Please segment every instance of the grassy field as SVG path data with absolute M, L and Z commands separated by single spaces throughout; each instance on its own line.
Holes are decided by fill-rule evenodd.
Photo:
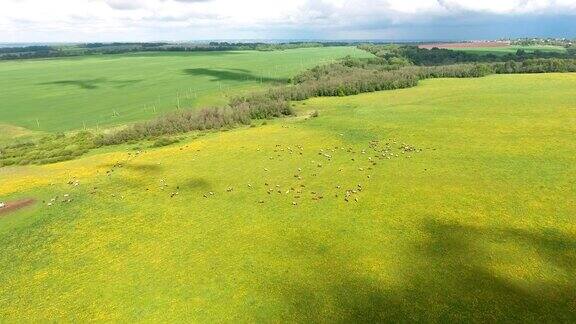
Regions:
M 0 145 L 5 144 L 11 143 L 14 139 L 23 138 L 30 138 L 44 134 L 42 132 L 34 131 L 21 127 L 12 125 L 4 124 L 0 124 Z
M 53 132 L 112 125 L 150 118 L 161 112 L 177 108 L 179 102 L 181 107 L 223 105 L 228 102 L 227 96 L 246 90 L 253 90 L 274 82 L 283 81 L 297 72 L 321 63 L 351 55 L 360 57 L 370 55 L 353 47 L 332 47 L 328 48 L 313 48 L 266 52 L 248 51 L 181 53 L 147 53 L 55 59 L 0 62 L 0 88 L 2 92 L 0 107 L 0 123 L 28 129 Z
M 0 321 L 195 321 L 216 322 L 277 321 L 360 322 L 384 320 L 395 322 L 573 322 L 576 318 L 576 154 L 576 125 L 575 74 L 544 74 L 540 75 L 500 75 L 477 79 L 432 79 L 415 88 L 340 98 L 318 98 L 299 104 L 300 117 L 280 120 L 258 127 L 211 134 L 176 145 L 139 154 L 131 147 L 60 164 L 0 169 L 0 200 L 36 198 L 37 206 L 0 217 Z M 314 108 L 321 112 L 318 118 L 303 118 Z
M 514 54 L 520 49 L 525 51 L 528 53 L 533 53 L 534 51 L 551 52 L 563 53 L 566 52 L 566 48 L 559 46 L 548 46 L 544 45 L 538 46 L 520 46 L 512 45 L 514 46 L 498 47 L 481 47 L 459 48 L 454 48 L 453 50 L 465 51 L 469 53 L 484 54 L 504 55 L 509 54 Z

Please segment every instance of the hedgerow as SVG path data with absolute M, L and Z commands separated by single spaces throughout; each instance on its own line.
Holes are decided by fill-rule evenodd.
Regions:
M 157 139 L 158 146 L 167 142 L 162 137 L 195 131 L 230 129 L 239 125 L 251 125 L 253 120 L 264 120 L 294 115 L 290 102 L 325 96 L 345 96 L 377 91 L 409 88 L 418 85 L 420 80 L 432 78 L 462 78 L 481 77 L 492 74 L 523 73 L 576 72 L 576 59 L 540 58 L 490 63 L 474 63 L 443 65 L 413 65 L 408 57 L 404 57 L 402 53 L 410 53 L 415 50 L 397 46 L 381 46 L 368 48 L 379 57 L 368 59 L 357 59 L 348 57 L 338 62 L 313 68 L 294 77 L 289 84 L 273 88 L 266 91 L 233 98 L 226 107 L 207 108 L 196 110 L 178 110 L 149 121 L 137 123 L 107 134 L 100 135 L 84 132 L 69 136 L 61 135 L 48 136 L 36 142 L 22 143 L 0 148 L 0 166 L 51 163 L 75 158 L 84 154 L 95 147 L 152 139 Z

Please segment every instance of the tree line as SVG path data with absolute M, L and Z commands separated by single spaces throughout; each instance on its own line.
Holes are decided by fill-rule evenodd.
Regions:
M 155 140 L 163 143 L 162 138 L 188 132 L 227 129 L 242 125 L 251 125 L 256 120 L 263 120 L 291 116 L 294 112 L 291 107 L 291 101 L 298 101 L 321 96 L 346 96 L 369 92 L 407 88 L 417 86 L 420 80 L 435 78 L 460 78 L 481 77 L 493 74 L 567 72 L 576 72 L 576 59 L 545 58 L 527 59 L 519 61 L 493 62 L 479 62 L 444 65 L 414 65 L 407 57 L 399 57 L 394 54 L 397 49 L 392 48 L 391 55 L 380 53 L 376 58 L 355 58 L 347 57 L 335 63 L 317 66 L 293 77 L 288 84 L 274 87 L 266 90 L 232 98 L 227 106 L 194 110 L 177 110 L 154 119 L 129 125 L 122 129 L 104 134 L 80 133 L 76 135 L 60 137 L 49 136 L 37 142 L 14 145 L 0 148 L 0 166 L 13 164 L 50 163 L 75 158 L 96 147 L 145 140 Z
M 134 141 L 156 138 L 163 136 L 179 134 L 194 131 L 200 131 L 228 129 L 241 125 L 250 125 L 254 119 L 270 119 L 293 115 L 293 111 L 288 100 L 273 97 L 262 93 L 263 94 L 254 94 L 244 97 L 238 97 L 233 99 L 227 107 L 220 107 L 206 108 L 195 110 L 180 110 L 168 113 L 155 119 L 134 124 L 115 132 L 98 136 L 95 140 L 96 146 L 114 145 Z
M 414 45 L 398 45 L 382 43 L 358 44 L 358 42 L 336 42 L 284 42 L 276 43 L 254 42 L 188 42 L 174 43 L 164 42 L 130 43 L 126 42 L 71 44 L 63 45 L 36 45 L 20 47 L 10 47 L 0 48 L 0 60 L 62 57 L 92 55 L 117 54 L 139 52 L 181 52 L 214 51 L 249 50 L 268 51 L 331 46 L 356 46 L 377 56 L 393 62 L 407 60 L 416 65 L 441 65 L 461 63 L 488 62 L 495 62 L 513 60 L 521 60 L 539 58 L 568 58 L 576 56 L 576 47 L 571 43 L 564 44 L 567 49 L 566 53 L 535 51 L 530 53 L 520 50 L 516 53 L 501 55 L 488 54 L 482 55 L 446 49 L 422 49 Z
M 126 142 L 182 133 L 197 130 L 213 130 L 251 124 L 253 120 L 278 118 L 294 114 L 289 102 L 305 100 L 313 97 L 330 96 L 345 96 L 378 91 L 408 88 L 417 86 L 420 80 L 432 78 L 475 78 L 494 74 L 566 72 L 576 72 L 576 59 L 531 59 L 520 62 L 474 63 L 433 66 L 424 66 L 408 65 L 405 61 L 390 65 L 388 60 L 376 59 L 361 59 L 348 57 L 338 62 L 313 68 L 294 77 L 289 84 L 272 88 L 262 92 L 233 98 L 227 107 L 215 108 L 207 108 L 199 110 L 173 112 L 150 121 L 138 123 L 111 134 L 104 135 L 98 139 L 99 145 L 112 145 Z
M 378 57 L 384 58 L 388 60 L 407 60 L 411 63 L 417 65 L 445 65 L 463 63 L 488 63 L 514 61 L 521 61 L 537 59 L 567 59 L 576 58 L 576 50 L 571 47 L 567 48 L 566 52 L 549 52 L 536 50 L 530 52 L 520 49 L 515 53 L 510 53 L 502 55 L 469 53 L 469 52 L 455 50 L 435 48 L 429 49 L 419 48 L 418 46 L 406 45 L 401 46 L 397 45 L 388 45 L 364 44 L 357 47 Z
M 103 55 L 118 54 L 140 52 L 185 52 L 247 50 L 268 51 L 331 46 L 348 46 L 352 43 L 342 42 L 299 42 L 269 43 L 257 42 L 253 43 L 241 42 L 220 42 L 198 43 L 168 43 L 164 42 L 144 43 L 124 43 L 117 42 L 113 43 L 93 43 L 61 45 L 40 45 L 20 47 L 12 47 L 0 48 L 0 60 L 28 59 L 78 56 L 91 55 Z

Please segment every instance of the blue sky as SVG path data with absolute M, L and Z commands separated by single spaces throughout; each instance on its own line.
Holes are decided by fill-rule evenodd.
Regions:
M 515 37 L 559 37 L 576 38 L 576 0 L 331 0 L 300 0 L 282 1 L 260 0 L 0 0 L 0 42 L 72 42 L 95 41 L 143 41 L 166 40 L 176 41 L 218 39 L 333 39 L 439 40 L 488 39 Z

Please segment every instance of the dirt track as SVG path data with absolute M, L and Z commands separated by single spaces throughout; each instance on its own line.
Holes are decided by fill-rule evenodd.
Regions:
M 31 198 L 27 198 L 29 199 L 23 199 L 15 201 L 7 202 L 5 203 L 5 207 L 1 208 L 0 209 L 0 217 L 4 216 L 10 213 L 34 204 L 36 203 L 36 200 Z

